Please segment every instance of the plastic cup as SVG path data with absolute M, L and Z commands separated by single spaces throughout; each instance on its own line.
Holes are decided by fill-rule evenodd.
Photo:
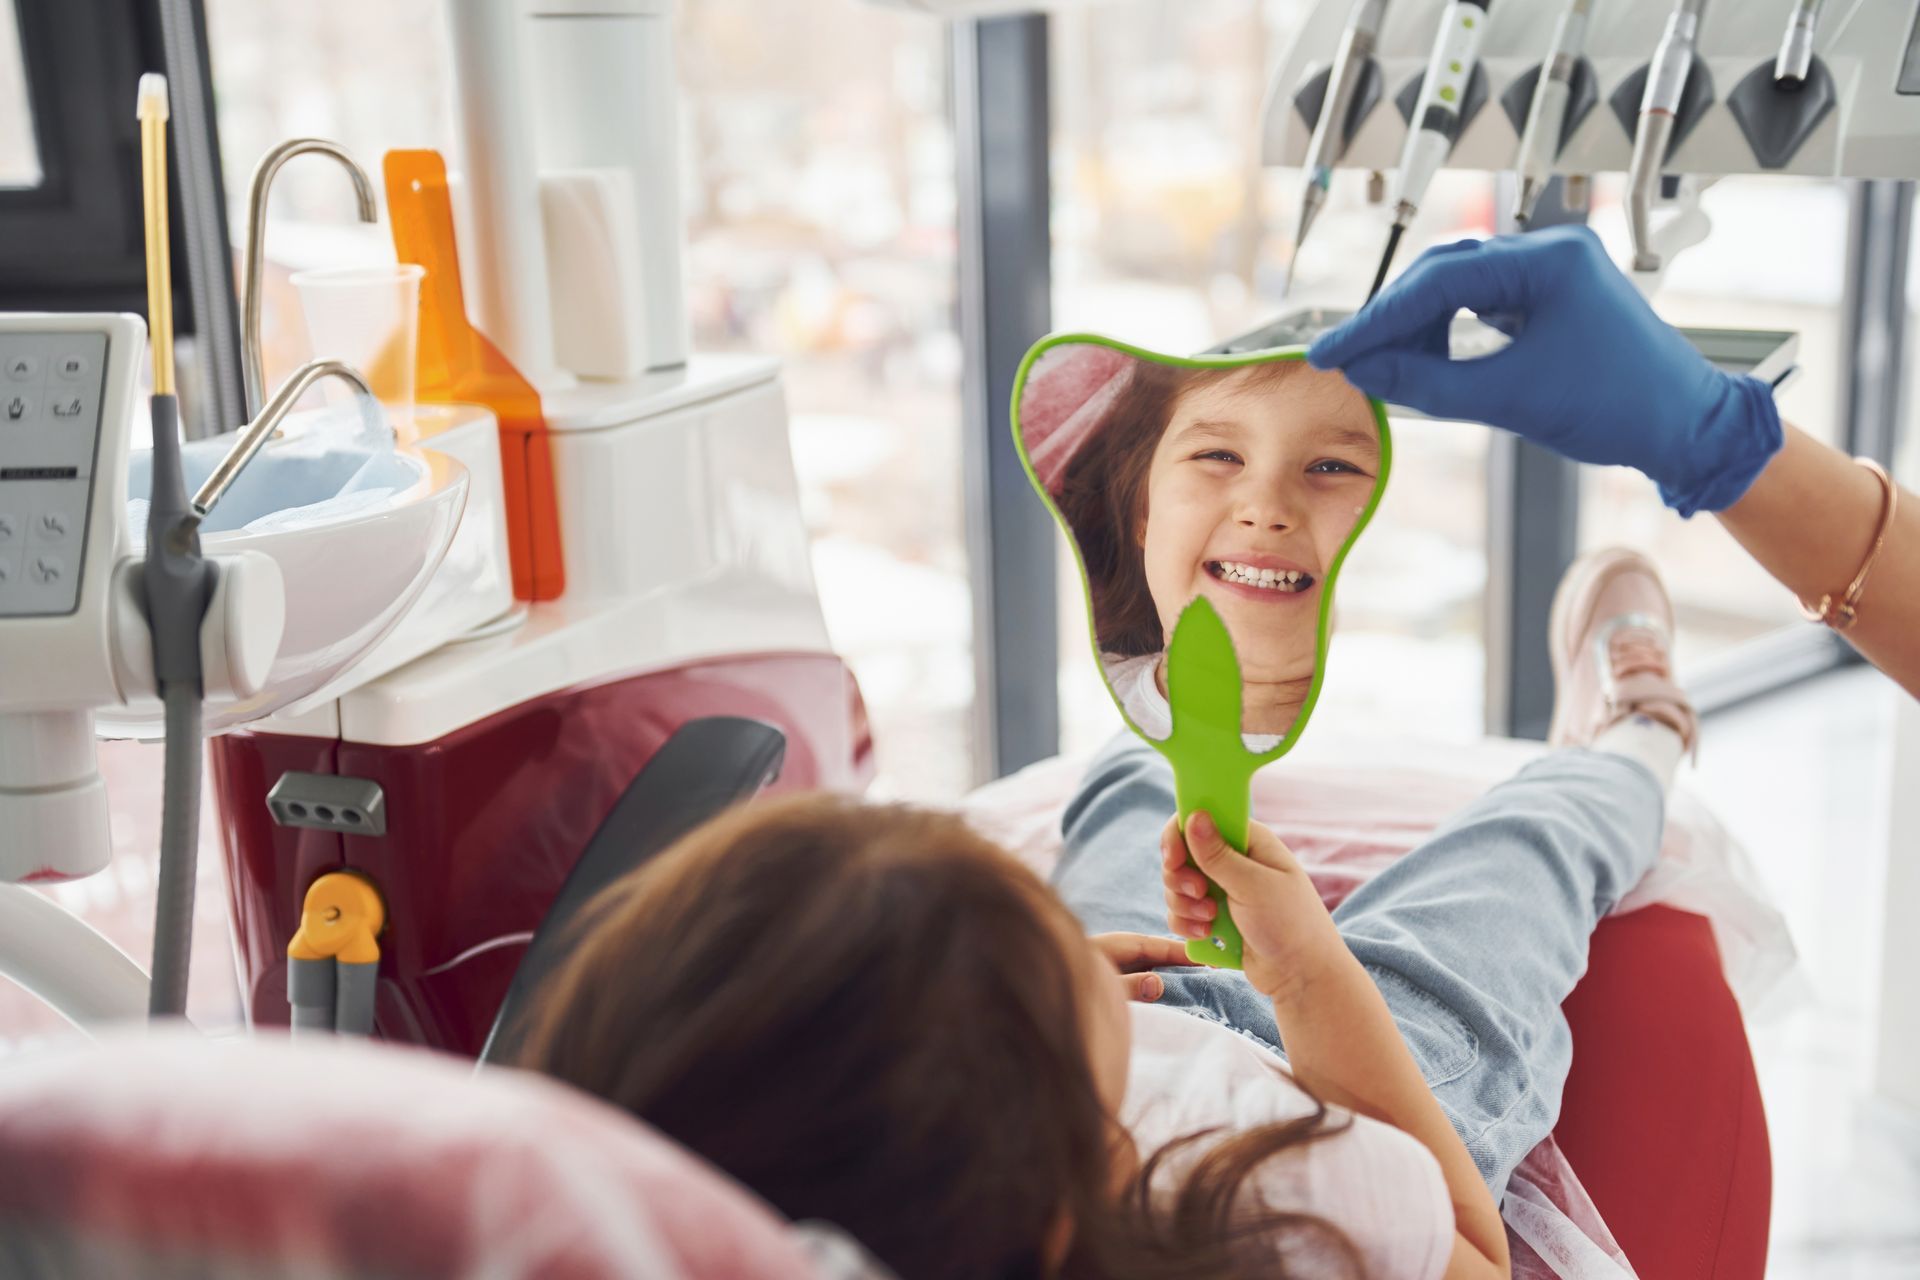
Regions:
M 388 411 L 402 444 L 413 441 L 420 282 L 426 271 L 418 264 L 394 264 L 382 266 L 304 271 L 290 276 L 300 298 L 315 358 L 337 359 L 359 370 Z M 353 393 L 336 379 L 326 381 L 329 402 L 341 401 Z

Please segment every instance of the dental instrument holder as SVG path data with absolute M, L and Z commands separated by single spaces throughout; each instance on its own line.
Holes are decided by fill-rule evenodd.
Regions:
M 1697 105 L 1688 129 L 1679 127 L 1662 172 L 1690 177 L 1774 173 L 1810 177 L 1920 178 L 1920 25 L 1912 3 L 1830 7 L 1816 36 L 1812 68 L 1825 68 L 1834 104 L 1809 113 L 1785 88 L 1771 88 L 1758 111 L 1735 107 L 1732 93 Z M 1272 78 L 1262 133 L 1262 162 L 1279 168 L 1303 165 L 1315 119 L 1296 99 L 1333 61 L 1351 11 L 1349 0 L 1320 0 Z M 1593 8 L 1584 44 L 1598 100 L 1610 105 L 1626 81 L 1641 83 L 1673 6 L 1671 0 L 1610 0 Z M 1701 26 L 1696 54 L 1707 73 L 1702 86 L 1735 86 L 1764 65 L 1771 80 L 1790 3 L 1778 0 L 1760 21 L 1744 7 L 1722 6 Z M 1496 4 L 1480 57 L 1491 97 L 1501 101 L 1522 77 L 1537 76 L 1563 8 L 1556 4 Z M 1549 177 L 1627 172 L 1630 167 L 1639 91 L 1630 89 L 1626 120 L 1615 110 L 1590 110 L 1566 135 Z M 1399 87 L 1418 77 L 1427 60 L 1439 0 L 1409 0 L 1389 6 L 1373 56 L 1387 85 Z M 1463 126 L 1447 162 L 1448 169 L 1500 173 L 1514 169 L 1526 114 L 1484 110 Z M 1408 129 L 1398 112 L 1376 105 L 1359 120 L 1338 166 L 1358 172 L 1393 170 Z M 1805 88 L 1827 97 L 1810 68 Z M 1790 129 L 1773 117 L 1792 117 Z

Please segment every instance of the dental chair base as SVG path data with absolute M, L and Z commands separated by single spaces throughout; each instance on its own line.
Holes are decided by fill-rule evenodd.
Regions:
M 469 1056 L 479 1054 L 530 939 L 589 841 L 640 770 L 679 728 L 698 717 L 733 716 L 763 721 L 786 735 L 786 763 L 773 789 L 858 790 L 871 773 L 871 749 L 857 688 L 842 661 L 830 653 L 790 653 L 722 658 L 558 692 L 523 703 L 427 743 L 396 746 L 239 729 L 211 743 L 213 774 L 225 820 L 223 836 L 241 983 L 251 1023 L 287 1024 L 285 941 L 295 932 L 304 888 L 325 872 L 354 869 L 377 884 L 388 911 L 375 1004 L 375 1034 Z M 385 792 L 386 831 L 378 836 L 275 824 L 266 794 L 289 771 L 368 779 Z

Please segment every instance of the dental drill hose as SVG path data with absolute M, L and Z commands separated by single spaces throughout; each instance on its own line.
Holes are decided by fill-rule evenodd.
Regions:
M 153 479 L 143 583 L 148 621 L 152 636 L 156 681 L 165 706 L 164 782 L 149 1013 L 155 1017 L 184 1015 L 190 954 L 200 814 L 203 694 L 199 636 L 214 585 L 215 567 L 201 557 L 196 525 L 181 475 L 176 401 L 171 395 L 153 397 Z
M 165 77 L 149 74 L 141 77 L 137 113 L 141 127 L 149 322 L 153 358 L 152 433 L 152 478 L 142 588 L 152 643 L 156 684 L 165 706 L 166 734 L 160 852 L 149 1009 L 152 1018 L 185 1015 L 199 828 L 203 692 L 199 632 L 213 592 L 215 568 L 201 556 L 197 516 L 189 504 L 182 471 L 177 402 L 174 387 L 165 144 L 168 109 Z

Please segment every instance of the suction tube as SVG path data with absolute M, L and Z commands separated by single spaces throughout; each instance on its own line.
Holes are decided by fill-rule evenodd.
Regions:
M 141 77 L 137 114 L 141 126 L 149 321 L 153 360 L 152 432 L 153 452 L 147 547 L 142 582 L 153 645 L 155 677 L 164 702 L 167 734 L 163 785 L 164 799 L 149 1010 L 153 1018 L 185 1015 L 199 828 L 203 685 L 200 658 L 200 628 L 213 592 L 215 568 L 202 557 L 197 531 L 199 521 L 186 494 L 180 454 L 177 399 L 174 392 L 165 146 L 167 91 L 164 77 L 150 73 Z
M 187 994 L 197 869 L 203 734 L 203 700 L 199 687 L 177 683 L 167 686 L 164 696 L 166 733 L 160 856 L 156 901 L 155 932 L 149 1011 L 152 1016 L 184 1016 Z

